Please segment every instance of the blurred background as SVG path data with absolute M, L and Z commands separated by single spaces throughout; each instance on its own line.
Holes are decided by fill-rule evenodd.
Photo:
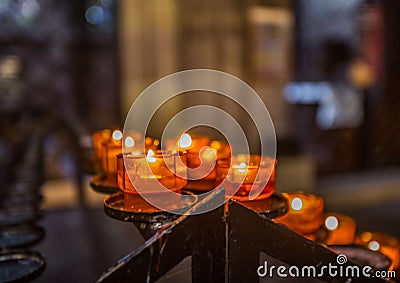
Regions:
M 395 0 L 296 0 L 146 0 L 0 0 L 0 183 L 5 186 L 18 181 L 20 165 L 33 156 L 20 153 L 30 148 L 39 150 L 36 164 L 43 165 L 43 170 L 31 169 L 35 176 L 42 176 L 43 217 L 38 223 L 45 228 L 46 238 L 34 248 L 43 254 L 47 262 L 47 270 L 35 282 L 84 282 L 96 280 L 105 269 L 144 241 L 132 225 L 110 219 L 102 211 L 103 195 L 95 194 L 88 186 L 88 176 L 82 173 L 86 150 L 90 147 L 90 136 L 94 130 L 121 126 L 133 101 L 152 82 L 174 72 L 194 68 L 210 68 L 230 73 L 244 80 L 256 90 L 268 108 L 276 129 L 278 146 L 277 191 L 302 191 L 315 193 L 324 197 L 327 209 L 344 212 L 354 217 L 360 230 L 380 230 L 400 237 L 400 114 L 400 17 L 400 2 Z

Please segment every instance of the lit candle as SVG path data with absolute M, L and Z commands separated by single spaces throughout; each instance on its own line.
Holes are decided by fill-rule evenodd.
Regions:
M 195 157 L 199 159 L 199 164 L 197 167 L 193 167 L 193 163 L 193 159 L 188 159 L 189 165 L 187 166 L 193 170 L 189 169 L 188 176 L 190 180 L 195 181 L 210 181 L 214 182 L 216 176 L 215 167 L 217 153 L 214 148 L 208 147 L 204 147 L 199 153 L 199 157 Z
M 110 140 L 113 132 L 111 129 L 105 129 L 103 130 L 95 131 L 92 136 L 93 142 L 93 148 L 95 156 L 99 159 L 100 159 L 101 155 L 101 150 L 102 144 Z
M 232 165 L 232 172 L 231 174 L 227 176 L 229 181 L 233 183 L 241 183 L 245 181 L 245 180 L 247 176 L 247 180 L 253 180 L 255 179 L 254 172 L 257 173 L 257 171 L 253 170 L 258 168 L 255 166 L 249 166 L 242 162 L 238 165 Z
M 191 136 L 187 133 L 183 133 L 178 139 L 167 140 L 165 146 L 167 150 L 182 152 L 186 152 L 188 171 L 188 183 L 187 188 L 196 191 L 208 191 L 214 188 L 216 175 L 215 165 L 219 154 L 217 149 L 216 149 L 209 145 L 211 144 L 210 138 L 203 136 Z M 215 143 L 216 147 L 219 144 Z
M 379 252 L 385 255 L 392 260 L 392 264 L 390 270 L 397 270 L 400 266 L 400 240 L 397 238 L 388 234 L 383 233 L 379 232 L 364 232 L 356 237 L 355 244 L 365 247 L 373 251 Z
M 187 181 L 184 173 L 186 168 L 185 166 L 184 157 L 177 154 L 168 153 L 159 151 L 155 152 L 150 149 L 146 155 L 135 152 L 122 155 L 123 154 L 118 155 L 118 187 L 124 192 L 138 194 L 135 185 L 145 189 L 145 193 L 159 193 L 158 189 L 161 183 L 163 187 L 173 191 L 179 191 L 185 186 Z
M 178 149 L 186 150 L 191 148 L 193 144 L 193 142 L 191 136 L 189 134 L 185 133 L 180 138 L 178 142 Z
M 300 234 L 310 236 L 316 232 L 321 226 L 323 222 L 323 214 L 324 204 L 323 199 L 315 195 L 300 193 L 283 193 L 283 196 L 287 199 L 288 203 L 288 210 L 286 214 L 281 217 L 274 219 L 275 222 L 280 223 L 285 225 L 289 228 Z
M 177 154 L 179 153 L 174 154 L 162 152 L 161 151 L 156 154 L 150 149 L 146 157 L 147 162 L 151 171 L 147 171 L 148 175 L 144 174 L 138 177 L 141 178 L 148 184 L 150 190 L 152 184 L 157 185 L 156 181 L 161 183 L 164 187 L 174 191 L 180 190 L 185 186 L 187 182 L 185 173 L 182 175 L 177 173 L 186 169 L 185 159 Z
M 243 201 L 248 201 L 250 192 L 253 189 L 263 189 L 257 199 L 261 199 L 269 197 L 275 190 L 275 170 L 276 160 L 269 157 L 256 155 L 242 155 L 236 155 L 231 157 L 231 160 L 218 160 L 217 167 L 217 171 L 216 184 L 217 186 L 224 182 L 224 188 L 229 195 L 232 195 L 237 188 L 238 189 L 232 198 Z
M 210 146 L 216 150 L 217 154 L 217 159 L 230 159 L 231 157 L 231 149 L 230 145 L 226 142 L 222 141 L 212 141 L 210 145 Z
M 102 151 L 101 158 L 103 170 L 108 174 L 111 173 L 115 173 L 117 172 L 116 163 L 117 165 L 116 157 L 118 154 L 122 152 L 122 140 L 123 136 L 121 131 L 117 130 L 115 130 L 112 134 L 110 141 L 102 143 Z
M 355 237 L 356 227 L 356 223 L 353 218 L 342 214 L 336 213 L 326 213 L 324 217 L 324 225 L 328 232 L 327 239 L 326 237 L 325 243 L 328 245 L 345 245 L 353 243 Z
M 203 148 L 207 148 L 208 147 L 210 143 L 210 139 L 207 137 L 201 136 L 197 136 L 191 137 L 188 133 L 184 133 L 179 140 L 178 146 L 180 151 L 186 151 L 187 153 L 187 164 L 189 168 L 196 168 L 200 166 L 201 164 L 201 159 L 200 152 Z M 191 177 L 190 175 L 189 178 Z

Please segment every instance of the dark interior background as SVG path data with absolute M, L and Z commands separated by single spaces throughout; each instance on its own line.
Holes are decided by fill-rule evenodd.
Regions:
M 356 218 L 358 230 L 380 230 L 400 237 L 399 225 L 400 210 L 398 172 L 400 162 L 400 2 L 396 0 L 216 0 L 177 0 L 168 2 L 137 0 L 130 2 L 137 10 L 121 11 L 131 0 L 0 0 L 0 63 L 8 56 L 17 56 L 21 71 L 11 81 L 0 79 L 0 190 L 16 180 L 17 164 L 25 162 L 18 159 L 29 138 L 39 131 L 48 133 L 43 141 L 44 181 L 72 178 L 79 197 L 71 207 L 45 209 L 43 219 L 38 223 L 46 229 L 46 238 L 34 248 L 45 256 L 49 268 L 34 282 L 80 282 L 95 281 L 104 270 L 144 241 L 133 225 L 110 219 L 103 212 L 101 198 L 91 207 L 83 197 L 89 178 L 81 172 L 85 150 L 90 146 L 90 135 L 95 130 L 122 126 L 129 103 L 136 96 L 124 88 L 127 80 L 139 90 L 163 76 L 176 71 L 192 68 L 213 68 L 237 75 L 253 86 L 267 103 L 277 130 L 278 160 L 305 156 L 313 164 L 314 192 L 326 196 L 326 206 L 329 211 L 339 210 Z M 288 103 L 284 98 L 284 89 L 291 82 L 335 82 L 345 79 L 349 67 L 357 58 L 368 65 L 374 77 L 365 84 L 352 86 L 363 98 L 363 118 L 359 127 L 320 129 L 316 123 L 317 104 Z M 275 33 L 249 16 L 249 12 L 253 7 L 282 8 L 291 15 L 290 45 L 285 55 L 285 68 L 274 74 L 264 56 L 276 54 L 266 36 Z M 163 14 L 173 6 L 174 24 L 172 29 Z M 186 263 L 175 273 L 185 280 L 189 271 Z M 16 93 L 17 106 L 7 108 L 11 100 L 7 93 Z M 123 49 L 128 40 L 135 40 L 137 49 Z M 358 197 L 373 195 L 366 204 Z M 353 197 L 340 205 L 345 193 Z M 127 33 L 126 22 L 136 22 Z M 127 78 L 125 70 L 132 70 L 133 77 Z M 140 57 L 132 61 L 127 52 Z M 371 191 L 366 188 L 368 184 L 375 184 Z M 170 282 L 179 282 L 173 275 Z M 390 193 L 385 189 L 390 182 Z

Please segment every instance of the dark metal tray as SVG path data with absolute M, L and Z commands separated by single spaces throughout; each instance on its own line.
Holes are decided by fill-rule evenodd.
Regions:
M 46 264 L 44 258 L 40 254 L 32 252 L 14 251 L 16 252 L 4 253 L 0 253 L 0 283 L 19 282 L 28 282 L 36 278 L 44 271 Z
M 124 196 L 122 192 L 108 196 L 104 199 L 104 209 L 106 214 L 111 217 L 120 220 L 130 222 L 153 223 L 162 223 L 170 221 L 177 219 L 180 215 L 178 214 L 167 212 L 159 209 L 143 201 L 140 195 L 135 195 L 138 199 L 138 203 L 142 203 L 139 206 L 131 207 L 126 206 L 124 200 Z M 192 193 L 188 192 L 183 192 L 184 194 L 191 195 L 192 197 L 190 202 L 186 203 L 184 208 L 179 210 L 174 211 L 177 213 L 182 213 L 182 214 L 195 204 L 197 200 L 197 196 Z M 172 206 L 170 210 L 173 210 Z
M 13 226 L 4 228 L 0 228 L 0 250 L 5 249 L 20 248 L 32 245 L 41 241 L 44 237 L 44 230 L 42 227 L 30 225 L 19 225 L 17 226 Z
M 36 206 L 28 205 L 20 205 L 16 206 L 3 209 L 0 209 L 0 227 L 12 226 L 13 225 L 24 224 L 29 223 L 40 218 L 41 214 L 41 212 Z
M 98 174 L 93 176 L 90 181 L 90 185 L 93 190 L 99 193 L 107 194 L 111 194 L 115 193 L 119 191 L 117 186 L 116 179 L 115 182 L 111 182 L 106 176 L 103 172 Z
M 332 245 L 328 246 L 331 250 L 338 254 L 346 255 L 347 259 L 361 266 L 365 266 L 367 265 L 372 267 L 378 270 L 387 270 L 391 264 L 391 260 L 387 257 L 381 253 L 375 252 L 363 247 L 352 245 Z
M 287 210 L 287 201 L 282 195 L 278 194 L 273 194 L 268 198 L 259 200 L 249 201 L 236 201 L 241 205 L 251 210 L 268 219 L 272 219 L 281 216 L 285 214 Z

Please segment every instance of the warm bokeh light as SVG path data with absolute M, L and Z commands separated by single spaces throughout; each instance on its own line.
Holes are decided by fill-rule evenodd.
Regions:
M 291 206 L 293 210 L 298 211 L 302 209 L 303 208 L 303 204 L 301 199 L 297 197 L 293 199 L 291 203 Z
M 125 142 L 125 146 L 128 147 L 133 147 L 135 144 L 135 142 L 133 138 L 129 136 L 127 138 L 126 136 Z
M 122 139 L 123 135 L 121 131 L 117 130 L 115 130 L 112 134 L 112 138 L 116 141 L 118 141 Z
M 334 216 L 331 216 L 327 217 L 325 221 L 325 225 L 327 229 L 332 231 L 338 228 L 339 224 L 338 219 Z
M 378 251 L 380 248 L 380 244 L 376 241 L 371 241 L 368 246 L 370 250 L 374 251 Z
M 179 142 L 178 144 L 180 148 L 184 149 L 189 148 L 192 144 L 192 139 L 190 135 L 186 133 L 184 134 L 180 137 Z

